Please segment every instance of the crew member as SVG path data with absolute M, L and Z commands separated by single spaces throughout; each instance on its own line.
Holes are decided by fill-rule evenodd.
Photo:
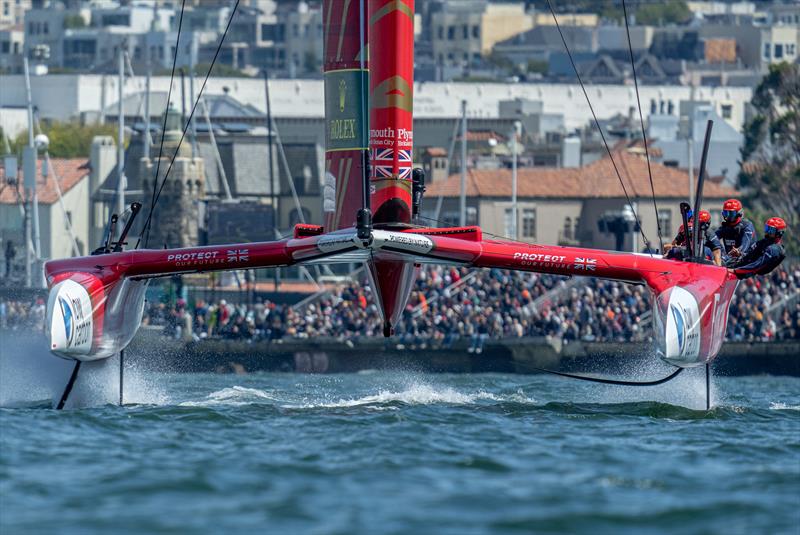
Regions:
M 764 237 L 756 243 L 734 268 L 728 269 L 740 279 L 748 278 L 757 275 L 764 275 L 770 273 L 781 264 L 785 257 L 784 247 L 781 242 L 787 224 L 781 217 L 772 217 L 765 223 Z
M 736 264 L 746 255 L 756 242 L 755 228 L 752 222 L 743 217 L 742 203 L 737 199 L 729 199 L 723 203 L 722 214 L 722 224 L 716 231 L 716 235 L 723 245 L 726 264 Z
M 710 227 L 711 217 L 709 211 L 701 210 L 698 217 L 703 245 L 705 258 L 712 260 L 715 265 L 722 266 L 722 246 L 716 235 L 708 232 Z M 684 225 L 680 225 L 678 233 L 672 243 L 665 245 L 666 258 L 682 260 L 688 255 L 687 249 L 688 247 L 687 234 L 684 229 Z M 693 220 L 688 218 L 689 226 L 688 238 L 691 239 L 693 234 Z

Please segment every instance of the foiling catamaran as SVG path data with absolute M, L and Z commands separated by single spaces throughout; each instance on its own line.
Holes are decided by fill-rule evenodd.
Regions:
M 416 223 L 424 188 L 424 173 L 412 167 L 412 147 L 414 0 L 324 0 L 324 71 L 327 174 L 336 189 L 324 199 L 324 226 L 298 224 L 290 238 L 274 241 L 169 249 L 124 248 L 126 237 L 140 205 L 132 205 L 132 215 L 115 243 L 112 239 L 117 216 L 111 218 L 105 242 L 90 256 L 49 261 L 44 268 L 50 291 L 46 312 L 50 349 L 57 356 L 75 361 L 73 372 L 57 407 L 62 408 L 75 382 L 81 363 L 120 355 L 120 404 L 122 400 L 122 355 L 141 324 L 147 286 L 151 279 L 189 273 L 316 264 L 364 263 L 382 316 L 384 336 L 391 336 L 410 295 L 417 274 L 423 264 L 506 269 L 570 276 L 587 276 L 645 285 L 652 291 L 654 325 L 660 358 L 677 368 L 665 378 L 643 382 L 621 381 L 583 376 L 577 378 L 627 385 L 652 385 L 664 383 L 688 367 L 706 366 L 706 387 L 708 392 L 709 363 L 718 355 L 725 335 L 729 304 L 737 286 L 737 278 L 722 267 L 714 266 L 704 258 L 698 231 L 683 262 L 652 255 L 523 243 L 484 235 L 479 227 L 430 228 Z M 698 228 L 710 128 L 709 124 L 700 168 L 693 223 Z M 159 187 L 142 232 L 146 246 Z M 184 136 L 205 86 L 204 81 L 183 132 Z M 688 228 L 688 203 L 682 206 L 684 228 Z M 228 29 L 238 6 L 236 1 L 228 22 Z

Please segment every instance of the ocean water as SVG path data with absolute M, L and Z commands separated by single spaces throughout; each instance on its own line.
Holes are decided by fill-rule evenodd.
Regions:
M 7 353 L 0 379 L 0 533 L 268 533 L 357 534 L 654 533 L 797 534 L 800 526 L 800 379 L 783 377 L 713 378 L 714 408 L 705 411 L 703 371 L 689 370 L 670 383 L 654 388 L 631 388 L 588 384 L 558 377 L 506 375 L 431 375 L 405 371 L 378 371 L 347 375 L 258 374 L 224 375 L 143 372 L 133 362 L 126 372 L 126 407 L 114 406 L 118 394 L 115 362 L 85 367 L 67 410 L 55 411 L 48 406 L 70 366 L 56 359 L 32 360 L 11 369 Z M 652 369 L 631 371 L 640 378 L 661 376 L 665 369 L 655 362 Z

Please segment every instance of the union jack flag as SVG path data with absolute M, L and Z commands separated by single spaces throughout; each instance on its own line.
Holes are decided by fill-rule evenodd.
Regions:
M 228 262 L 240 262 L 249 261 L 249 249 L 236 249 L 234 250 L 228 250 L 227 252 Z
M 584 258 L 576 257 L 574 263 L 574 268 L 581 270 L 589 270 L 594 271 L 596 267 L 597 260 L 592 258 Z
M 401 179 L 411 179 L 412 159 L 410 150 L 395 150 L 391 148 L 379 148 L 377 149 L 371 149 L 370 158 L 372 172 L 371 174 L 372 178 L 390 178 L 394 177 L 395 152 L 397 153 L 397 161 L 398 165 L 397 176 Z

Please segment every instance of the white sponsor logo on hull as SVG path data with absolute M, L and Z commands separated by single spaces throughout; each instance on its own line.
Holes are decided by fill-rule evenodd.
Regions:
M 665 360 L 678 365 L 699 364 L 701 334 L 700 315 L 697 301 L 689 291 L 677 286 L 671 289 L 666 313 L 665 330 Z
M 417 234 L 392 232 L 377 230 L 373 232 L 373 240 L 374 248 L 390 247 L 394 249 L 400 249 L 409 253 L 419 253 L 421 254 L 428 253 L 432 250 L 434 245 L 432 240 L 427 237 Z
M 48 301 L 47 316 L 47 324 L 50 330 L 50 351 L 68 356 L 73 355 L 85 355 L 90 353 L 93 339 L 93 317 L 91 299 L 86 289 L 75 281 L 68 279 L 61 282 L 51 289 Z

